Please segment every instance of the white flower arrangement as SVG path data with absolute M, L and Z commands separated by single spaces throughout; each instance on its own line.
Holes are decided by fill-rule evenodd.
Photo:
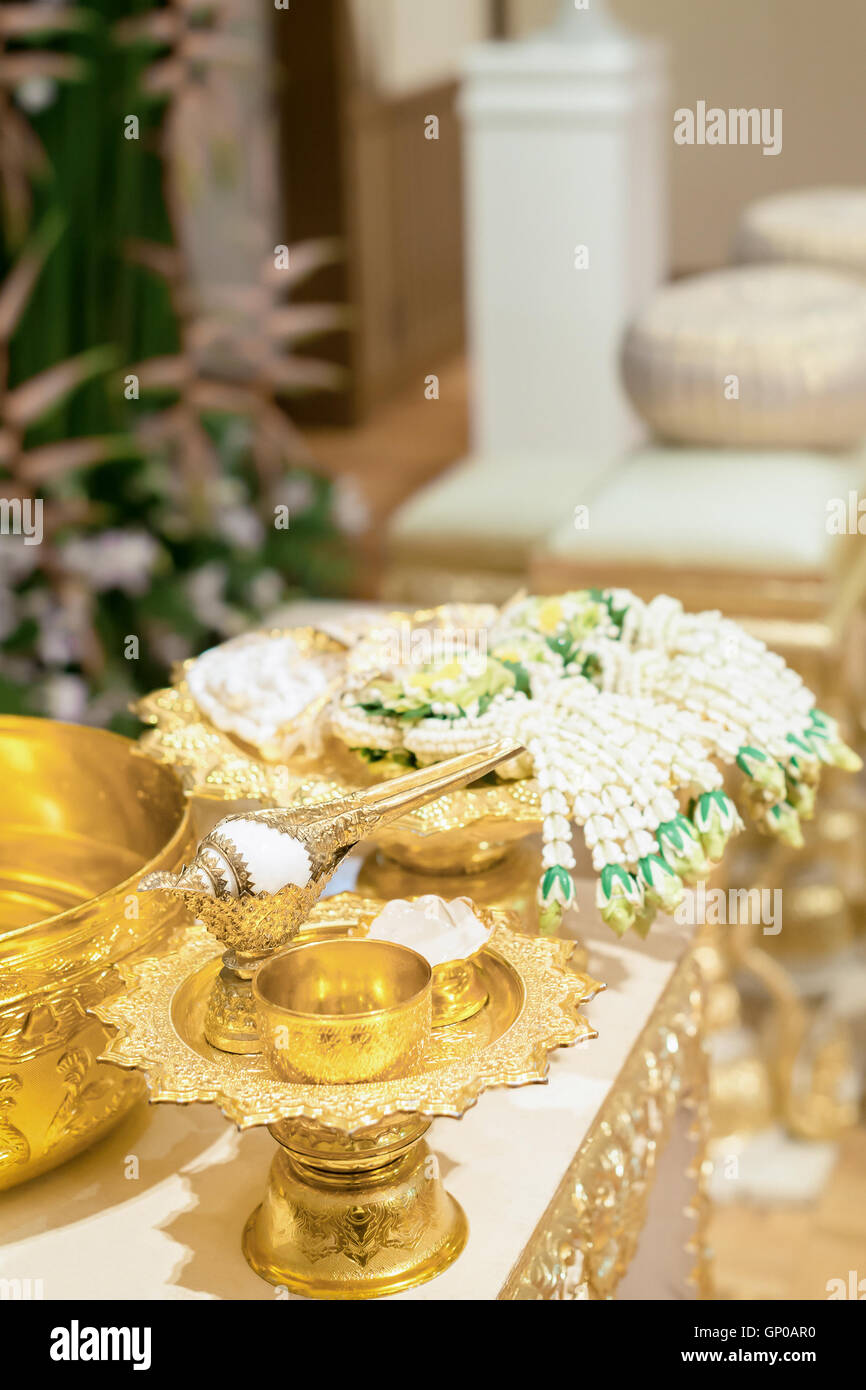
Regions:
M 574 900 L 572 831 L 581 826 L 598 876 L 597 902 L 612 929 L 647 931 L 658 908 L 670 912 L 682 896 L 683 884 L 705 874 L 744 822 L 724 786 L 724 768 L 742 772 L 742 803 L 760 829 L 794 845 L 801 841 L 800 820 L 810 816 L 822 763 L 855 770 L 861 761 L 842 743 L 836 722 L 815 708 L 815 699 L 781 657 L 717 612 L 686 614 L 679 602 L 662 594 L 647 604 L 626 590 L 591 590 L 549 598 L 525 598 L 505 607 L 491 625 L 486 656 L 354 674 L 330 711 L 330 730 L 369 761 L 389 759 L 418 766 L 478 747 L 494 737 L 511 737 L 527 750 L 511 773 L 535 776 L 541 791 L 543 846 L 539 899 L 542 928 L 553 930 Z

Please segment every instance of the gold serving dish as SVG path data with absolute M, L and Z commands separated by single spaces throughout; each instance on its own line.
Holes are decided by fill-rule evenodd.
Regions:
M 384 778 L 338 740 L 329 738 L 315 758 L 296 754 L 285 763 L 272 762 L 234 736 L 218 729 L 203 713 L 190 692 L 184 673 L 191 663 L 185 663 L 177 669 L 175 683 L 141 699 L 135 707 L 141 720 L 154 727 L 142 736 L 141 746 L 153 759 L 173 765 L 189 791 L 200 797 L 231 801 L 252 800 L 263 806 L 313 805 L 382 783 Z M 540 798 L 534 778 L 511 781 L 490 781 L 452 791 L 376 833 L 374 842 L 391 859 L 412 870 L 430 873 L 477 873 L 499 862 L 516 842 L 541 829 Z M 275 630 L 273 637 L 290 634 L 298 641 L 309 641 L 309 629 Z M 397 620 L 429 615 L 393 615 Z
M 106 1042 L 106 1030 L 86 1011 L 120 986 L 116 965 L 139 954 L 153 955 L 174 929 L 189 919 L 181 902 L 170 904 L 135 892 L 143 871 L 175 868 L 194 843 L 187 800 L 174 772 L 143 757 L 131 741 L 103 731 L 34 718 L 0 716 L 0 781 L 4 787 L 0 831 L 0 1190 L 49 1170 L 102 1136 L 144 1092 L 139 1078 L 123 1075 L 97 1060 Z
M 579 1009 L 603 986 L 569 968 L 570 942 L 518 935 L 513 914 L 491 910 L 495 925 L 488 943 L 474 960 L 488 997 L 484 1006 L 466 1021 L 432 1031 L 422 1056 L 408 1058 L 399 1076 L 353 1084 L 286 1081 L 272 1074 L 263 1057 L 222 1053 L 205 1042 L 204 1018 L 211 986 L 220 967 L 219 946 L 198 926 L 179 932 L 172 955 L 133 965 L 124 972 L 130 989 L 98 1007 L 99 1016 L 118 1030 L 103 1057 L 147 1072 L 152 1101 L 214 1101 L 241 1129 L 267 1123 L 279 1146 L 264 1201 L 247 1222 L 243 1247 L 249 1263 L 265 1279 L 299 1293 L 326 1298 L 368 1298 L 396 1292 L 435 1276 L 456 1258 L 466 1241 L 466 1217 L 444 1188 L 423 1137 L 433 1116 L 460 1117 L 489 1087 L 522 1085 L 545 1080 L 550 1050 L 596 1036 Z M 344 893 L 316 905 L 302 933 L 307 942 L 362 935 L 383 904 Z

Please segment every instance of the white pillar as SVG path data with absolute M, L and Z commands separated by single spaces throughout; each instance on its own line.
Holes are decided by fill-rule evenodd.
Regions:
M 473 445 L 475 459 L 546 461 L 568 470 L 583 456 L 601 462 L 634 442 L 638 430 L 619 383 L 618 354 L 624 326 L 666 271 L 666 152 L 670 140 L 665 105 L 664 55 L 657 44 L 625 34 L 605 14 L 601 0 L 590 0 L 586 10 L 567 0 L 552 28 L 522 41 L 485 43 L 468 50 L 461 99 L 466 155 L 468 321 L 474 378 Z M 587 268 L 576 268 L 576 247 L 586 247 Z

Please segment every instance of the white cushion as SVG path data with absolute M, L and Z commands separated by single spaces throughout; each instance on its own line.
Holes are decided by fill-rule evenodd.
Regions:
M 618 559 L 633 565 L 654 564 L 697 568 L 738 568 L 749 571 L 822 572 L 837 537 L 827 530 L 828 504 L 834 498 L 845 500 L 866 481 L 866 450 L 839 457 L 808 453 L 655 447 L 637 450 L 611 475 L 589 508 L 588 529 L 576 530 L 572 521 L 563 521 L 549 534 L 544 547 L 545 555 L 584 561 Z
M 404 553 L 409 546 L 428 550 L 443 542 L 448 547 L 489 543 L 525 548 L 544 536 L 561 516 L 564 500 L 588 501 L 603 474 L 605 460 L 501 458 L 485 457 L 466 461 L 414 495 L 394 515 L 389 522 L 389 537 Z
M 866 278 L 866 187 L 829 187 L 796 191 L 761 199 L 749 205 L 743 212 L 735 235 L 734 252 L 737 259 L 745 262 L 778 261 L 815 265 L 848 272 Z
M 866 285 L 847 276 L 810 267 L 761 264 L 691 276 L 658 292 L 628 330 L 623 347 L 623 380 L 636 409 L 659 438 L 683 443 L 791 448 L 848 448 L 866 438 Z

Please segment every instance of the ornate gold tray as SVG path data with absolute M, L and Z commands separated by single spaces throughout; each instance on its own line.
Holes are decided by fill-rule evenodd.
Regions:
M 308 805 L 332 799 L 383 781 L 338 740 L 327 740 L 321 754 L 314 758 L 295 756 L 285 763 L 270 762 L 248 744 L 218 728 L 207 718 L 192 696 L 184 675 L 191 661 L 176 668 L 174 684 L 141 698 L 134 708 L 140 719 L 154 728 L 142 735 L 140 746 L 152 759 L 173 766 L 191 794 L 217 800 L 253 800 L 264 806 Z M 509 844 L 541 828 L 540 796 L 534 778 L 459 789 L 413 812 L 377 834 L 376 842 L 387 855 L 408 867 L 431 872 L 471 872 L 489 867 L 503 857 Z M 296 635 L 307 630 L 285 629 L 272 635 Z
M 574 943 L 521 936 L 508 926 L 514 915 L 498 909 L 477 909 L 495 923 L 489 942 L 478 958 L 479 971 L 489 994 L 489 1003 L 470 1019 L 434 1033 L 422 1065 L 413 1073 L 386 1081 L 348 1086 L 326 1086 L 285 1082 L 269 1074 L 261 1055 L 230 1054 L 209 1046 L 204 1037 L 204 1016 L 210 991 L 221 964 L 221 946 L 200 926 L 188 927 L 177 935 L 171 955 L 131 965 L 124 972 L 129 990 L 99 1007 L 100 1017 L 120 1030 L 103 1053 L 104 1060 L 147 1070 L 152 1101 L 214 1102 L 242 1129 L 299 1117 L 351 1134 L 397 1113 L 460 1116 L 487 1087 L 542 1082 L 547 1075 L 549 1050 L 597 1036 L 579 1010 L 603 987 L 589 976 L 566 969 Z M 362 935 L 384 903 L 343 893 L 317 904 L 297 941 L 316 936 Z

